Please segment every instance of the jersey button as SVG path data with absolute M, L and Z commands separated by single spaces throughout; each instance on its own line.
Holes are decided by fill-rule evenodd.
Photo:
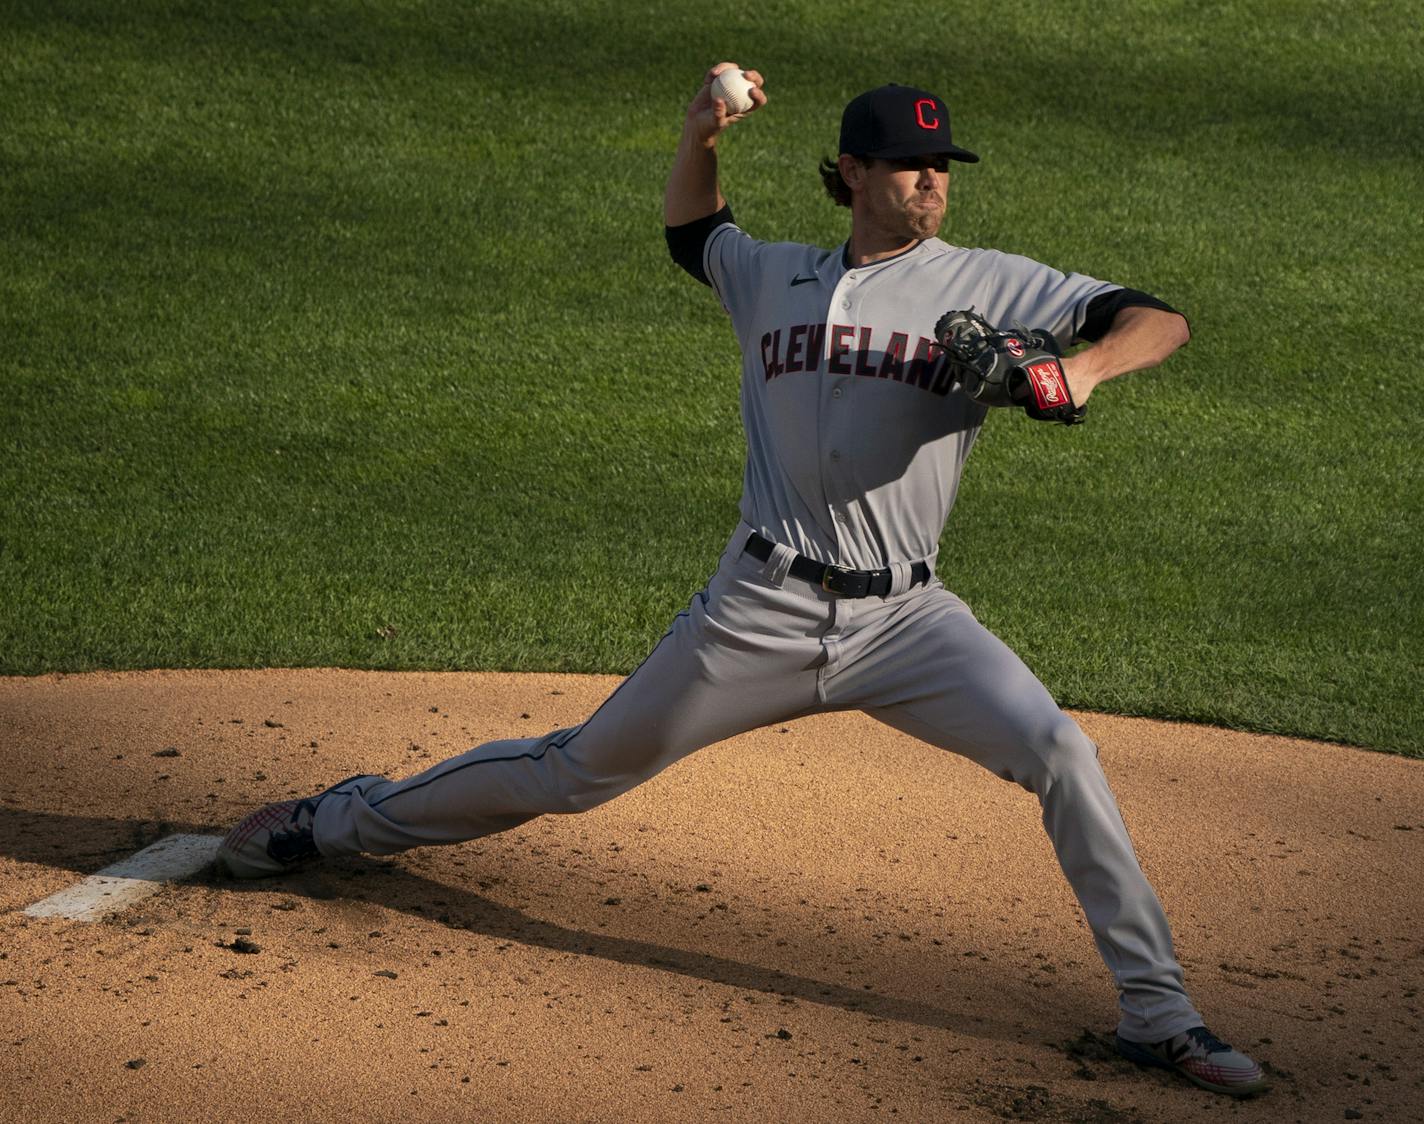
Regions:
M 832 397 L 837 399 L 842 397 L 843 391 L 841 387 L 837 387 L 832 390 Z
M 830 453 L 830 459 L 834 461 L 838 461 L 841 455 L 838 450 L 832 450 Z

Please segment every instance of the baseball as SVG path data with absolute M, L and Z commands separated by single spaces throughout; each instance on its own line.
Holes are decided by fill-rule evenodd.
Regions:
M 754 84 L 746 78 L 743 70 L 729 69 L 717 75 L 712 84 L 712 97 L 724 99 L 728 114 L 738 114 L 747 112 L 754 106 L 750 93 Z

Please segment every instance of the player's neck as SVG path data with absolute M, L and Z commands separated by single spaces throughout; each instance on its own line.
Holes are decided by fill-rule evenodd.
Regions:
M 870 264 L 902 254 L 920 243 L 923 239 L 916 237 L 906 238 L 903 232 L 892 232 L 876 228 L 868 224 L 853 224 L 847 246 L 848 265 L 853 268 Z

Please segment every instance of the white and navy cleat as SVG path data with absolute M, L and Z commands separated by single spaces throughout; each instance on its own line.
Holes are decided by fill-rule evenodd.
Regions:
M 250 879 L 278 875 L 298 868 L 322 856 L 314 840 L 312 827 L 317 807 L 325 797 L 354 782 L 385 780 L 378 776 L 355 775 L 315 796 L 269 804 L 251 813 L 232 828 L 220 845 L 216 856 L 217 868 L 235 879 Z
M 1266 1091 L 1270 1086 L 1260 1066 L 1252 1059 L 1219 1040 L 1204 1027 L 1195 1027 L 1164 1041 L 1156 1043 L 1135 1043 L 1117 1036 L 1116 1045 L 1121 1055 L 1138 1064 L 1174 1070 L 1204 1089 L 1237 1097 L 1249 1096 Z

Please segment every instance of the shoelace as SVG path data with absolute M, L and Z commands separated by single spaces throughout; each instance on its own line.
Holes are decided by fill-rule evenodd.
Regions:
M 1215 1053 L 1231 1051 L 1232 1047 L 1218 1039 L 1208 1030 L 1204 1027 L 1191 1028 L 1186 1033 L 1191 1040 L 1208 1055 Z

